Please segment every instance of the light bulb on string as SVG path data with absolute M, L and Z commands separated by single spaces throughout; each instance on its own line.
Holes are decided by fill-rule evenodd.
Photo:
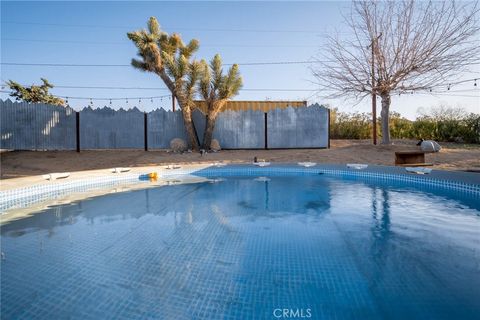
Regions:
M 94 99 L 90 98 L 90 104 L 93 108 L 93 100 Z
M 111 108 L 112 105 L 112 99 L 110 99 L 109 104 Z
M 126 104 L 130 103 L 129 102 L 127 97 L 126 100 Z
M 452 85 L 448 84 L 447 90 L 450 90 L 451 86 Z
M 477 81 L 476 83 L 477 79 L 474 79 L 474 86 L 477 87 Z

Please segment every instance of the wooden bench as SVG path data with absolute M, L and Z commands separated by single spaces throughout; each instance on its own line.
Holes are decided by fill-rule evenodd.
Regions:
M 420 166 L 431 166 L 434 164 L 430 163 L 426 163 L 425 160 L 425 152 L 421 151 L 398 151 L 400 152 L 395 152 L 395 165 L 398 166 L 409 166 L 413 167 Z

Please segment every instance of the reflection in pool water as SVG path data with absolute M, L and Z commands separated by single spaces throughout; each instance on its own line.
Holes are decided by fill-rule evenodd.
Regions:
M 404 319 L 479 318 L 480 312 L 480 206 L 477 198 L 433 190 L 423 192 L 393 184 L 374 184 L 315 175 L 293 177 L 231 177 L 212 183 L 203 183 L 154 188 L 104 196 L 56 207 L 1 226 L 1 251 L 5 254 L 1 263 L 1 318 L 64 318 L 100 319 L 138 318 L 185 319 L 273 319 L 275 309 L 310 310 L 311 318 L 393 318 Z

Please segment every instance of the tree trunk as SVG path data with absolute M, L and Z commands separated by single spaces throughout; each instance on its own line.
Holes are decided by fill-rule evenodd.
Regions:
M 192 149 L 194 151 L 198 151 L 199 149 L 199 145 L 197 139 L 197 138 L 193 124 L 191 108 L 188 106 L 181 106 L 181 109 L 183 117 L 185 127 L 187 132 L 188 140 L 188 144 Z
M 199 146 L 193 124 L 192 117 L 192 110 L 188 100 L 184 99 L 184 95 L 178 94 L 178 91 L 176 91 L 175 83 L 170 79 L 165 70 L 166 69 L 162 69 L 156 72 L 160 77 L 166 85 L 177 100 L 182 112 L 185 128 L 187 132 L 188 140 L 187 142 L 194 152 L 199 150 Z
M 213 132 L 215 127 L 216 120 L 218 113 L 219 112 L 209 112 L 207 115 L 207 121 L 203 139 L 203 149 L 207 150 L 207 151 L 211 149 L 211 144 L 213 136 Z
M 391 98 L 389 93 L 382 93 L 381 96 L 381 103 L 382 107 L 381 114 L 381 118 L 382 140 L 382 144 L 390 144 L 390 138 L 389 117 L 389 109 L 391 101 Z

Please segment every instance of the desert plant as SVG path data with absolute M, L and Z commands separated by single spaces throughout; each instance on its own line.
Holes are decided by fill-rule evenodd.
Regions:
M 5 83 L 14 91 L 9 95 L 13 97 L 18 101 L 23 101 L 31 103 L 43 103 L 56 105 L 61 106 L 65 106 L 65 101 L 59 98 L 54 96 L 47 91 L 55 86 L 49 83 L 47 79 L 41 78 L 43 84 L 38 86 L 37 85 L 33 85 L 29 87 L 25 87 L 11 80 Z
M 220 55 L 216 54 L 209 65 L 202 59 L 202 74 L 199 85 L 200 93 L 205 101 L 207 108 L 207 113 L 206 117 L 207 121 L 203 139 L 203 148 L 206 150 L 210 150 L 216 120 L 219 113 L 224 107 L 229 99 L 238 94 L 238 93 L 242 86 L 242 79 L 239 73 L 239 69 L 237 64 L 232 65 L 228 70 L 227 74 L 223 75 L 222 62 Z
M 442 141 L 473 143 L 480 143 L 480 115 L 472 113 L 467 113 L 463 108 L 456 108 L 440 105 L 427 110 L 420 110 L 419 116 L 413 125 L 414 129 L 414 133 L 417 137 L 425 139 L 430 139 Z
M 422 139 L 449 142 L 480 143 L 480 115 L 473 113 L 467 113 L 464 109 L 445 106 L 438 106 L 430 109 L 420 111 L 416 120 L 412 121 L 402 117 L 399 113 L 392 112 L 390 122 L 390 130 L 392 138 L 399 139 Z M 330 127 L 331 137 L 335 139 L 366 139 L 370 137 L 371 127 L 371 113 L 354 113 L 340 112 L 335 107 L 330 112 Z
M 397 139 L 403 139 L 414 138 L 413 133 L 413 123 L 412 121 L 402 117 L 398 112 L 391 112 L 390 119 L 390 125 L 389 123 L 390 129 L 391 137 Z
M 161 30 L 158 22 L 155 17 L 151 17 L 148 22 L 148 30 L 141 30 L 127 33 L 128 38 L 133 41 L 138 50 L 138 56 L 142 59 L 131 59 L 132 66 L 143 71 L 152 72 L 159 76 L 177 100 L 182 112 L 184 123 L 188 136 L 189 143 L 193 150 L 198 150 L 198 143 L 192 120 L 192 111 L 195 106 L 194 101 L 195 87 L 199 77 L 200 66 L 200 62 L 192 60 L 192 56 L 198 49 L 199 43 L 195 38 L 185 45 L 180 35 L 175 33 L 169 35 Z
M 332 138 L 337 139 L 365 139 L 369 137 L 371 130 L 371 124 L 370 117 L 368 113 L 357 113 L 359 112 L 351 113 L 339 112 L 338 109 L 332 109 L 330 113 L 330 133 Z

